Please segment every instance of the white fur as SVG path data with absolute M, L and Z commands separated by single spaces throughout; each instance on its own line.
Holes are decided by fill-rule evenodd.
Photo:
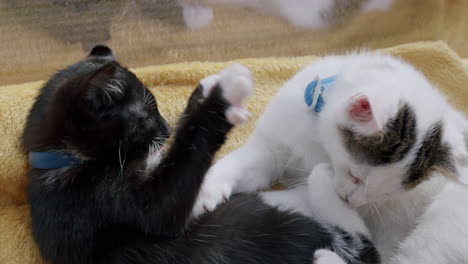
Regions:
M 317 165 L 310 174 L 307 181 L 307 185 L 301 185 L 288 190 L 264 192 L 260 194 L 264 202 L 283 211 L 295 212 L 300 213 L 317 221 L 328 231 L 332 238 L 333 242 L 331 248 L 333 251 L 326 249 L 317 250 L 314 255 L 314 263 L 326 263 L 335 264 L 344 263 L 339 255 L 345 256 L 349 259 L 356 259 L 359 255 L 362 245 L 360 238 L 354 237 L 352 245 L 348 245 L 342 234 L 336 231 L 337 226 L 346 231 L 351 235 L 362 235 L 369 236 L 369 232 L 362 219 L 355 210 L 352 209 L 335 193 L 332 180 L 333 176 L 333 170 L 329 164 L 323 163 Z
M 314 260 L 313 264 L 346 264 L 337 254 L 332 251 L 321 249 L 322 250 L 317 250 L 314 254 Z
M 208 26 L 212 21 L 214 16 L 212 8 L 197 4 L 190 4 L 179 1 L 182 8 L 182 15 L 185 23 L 188 28 L 193 30 L 202 28 Z
M 207 98 L 217 83 L 221 88 L 223 97 L 233 105 L 226 110 L 226 117 L 229 122 L 234 125 L 240 125 L 247 121 L 251 115 L 244 107 L 244 103 L 247 97 L 249 97 L 253 92 L 253 83 L 250 71 L 245 67 L 239 64 L 232 64 L 218 74 L 208 76 L 201 80 L 200 83 L 203 88 L 202 95 Z
M 202 95 L 205 99 L 210 95 L 214 87 L 219 84 L 222 91 L 222 97 L 232 105 L 226 110 L 225 115 L 226 119 L 233 125 L 239 125 L 245 123 L 251 116 L 247 109 L 244 108 L 245 101 L 253 92 L 253 83 L 251 74 L 249 69 L 240 64 L 235 63 L 220 71 L 218 74 L 210 75 L 201 80 L 200 83 L 202 87 Z M 146 159 L 146 165 L 145 170 L 149 172 L 158 166 L 163 157 L 163 147 L 155 143 L 159 143 L 164 140 L 160 138 L 155 138 L 152 145 L 149 146 L 148 155 Z M 206 200 L 209 205 L 209 200 L 218 201 L 224 197 L 215 197 L 207 196 L 202 200 Z M 143 105 L 136 104 L 129 107 L 134 111 L 141 111 Z M 212 209 L 217 205 L 217 202 L 211 206 L 207 206 L 207 208 Z M 144 101 L 147 102 L 148 98 L 145 94 L 144 97 Z
M 278 191 L 271 191 L 260 193 L 265 203 L 285 211 L 294 211 L 328 224 L 338 226 L 350 233 L 357 233 L 365 235 L 369 235 L 368 229 L 356 211 L 347 206 L 339 197 L 335 192 L 332 181 L 333 176 L 333 171 L 330 165 L 325 163 L 321 163 L 316 166 L 307 178 L 307 184 L 296 187 L 288 190 Z
M 225 4 L 241 8 L 250 8 L 262 13 L 279 16 L 293 25 L 301 28 L 312 29 L 322 29 L 329 25 L 329 21 L 324 18 L 323 14 L 331 13 L 335 6 L 336 0 L 206 0 L 203 2 L 219 4 Z M 201 5 L 193 5 L 185 3 L 181 0 L 183 9 L 183 17 L 188 27 L 193 29 L 200 28 L 209 24 L 213 17 L 212 10 Z M 392 4 L 394 0 L 369 0 L 362 5 L 361 12 L 363 13 L 375 10 L 385 10 Z
M 333 165 L 335 190 L 342 198 L 347 198 L 350 206 L 357 207 L 368 225 L 377 247 L 383 256 L 384 264 L 393 259 L 398 263 L 460 263 L 468 258 L 467 242 L 468 232 L 468 208 L 464 204 L 468 199 L 468 189 L 448 181 L 440 175 L 435 175 L 409 192 L 401 184 L 405 169 L 415 157 L 416 147 L 401 161 L 390 165 L 375 167 L 356 163 L 343 146 L 337 127 L 341 125 L 349 127 L 357 133 L 377 132 L 397 111 L 402 100 L 410 104 L 417 117 L 417 144 L 421 142 L 426 131 L 436 122 L 443 121 L 443 142 L 449 145 L 455 158 L 463 161 L 468 154 L 463 133 L 468 127 L 466 118 L 450 106 L 443 95 L 419 72 L 410 65 L 390 56 L 368 53 L 345 56 L 332 56 L 321 59 L 306 67 L 285 84 L 271 102 L 258 122 L 257 127 L 245 145 L 229 154 L 214 165 L 207 174 L 194 210 L 195 216 L 205 209 L 211 210 L 224 198 L 236 192 L 254 191 L 268 187 L 279 178 L 284 185 L 293 187 L 304 182 L 304 178 L 318 163 L 329 162 Z M 317 76 L 324 78 L 337 75 L 334 87 L 322 93 L 326 102 L 322 112 L 318 115 L 308 110 L 303 98 L 304 89 Z M 368 98 L 372 106 L 374 125 L 363 128 L 349 120 L 347 113 L 352 98 L 362 93 Z M 468 165 L 463 162 L 456 162 L 457 179 L 466 183 L 468 178 Z M 290 194 L 287 198 L 285 194 L 278 202 L 299 207 L 305 206 Z M 347 172 L 361 179 L 364 184 L 356 184 Z M 318 210 L 327 211 L 318 204 Z

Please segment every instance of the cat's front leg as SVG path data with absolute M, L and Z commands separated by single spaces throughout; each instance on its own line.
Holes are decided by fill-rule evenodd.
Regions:
M 205 212 L 214 210 L 218 205 L 231 196 L 231 194 L 239 192 L 253 192 L 261 189 L 270 187 L 272 182 L 278 174 L 279 163 L 275 162 L 273 153 L 263 144 L 256 140 L 251 138 L 245 145 L 240 148 L 233 151 L 214 164 L 209 170 L 205 178 L 193 209 L 192 216 L 196 217 Z
M 240 124 L 248 120 L 249 114 L 243 106 L 244 100 L 252 93 L 253 87 L 249 70 L 239 64 L 235 64 L 222 71 L 208 83 L 203 84 L 196 89 L 190 99 L 183 117 L 176 132 L 173 143 L 166 155 L 161 162 L 149 175 L 149 182 L 145 183 L 146 188 L 145 193 L 152 193 L 151 199 L 157 200 L 153 203 L 163 205 L 159 208 L 154 208 L 155 214 L 162 215 L 164 219 L 161 224 L 169 235 L 173 234 L 172 230 L 167 230 L 168 226 L 179 229 L 184 226 L 190 213 L 202 182 L 216 152 L 224 142 L 227 134 L 233 126 Z M 146 221 L 153 221 L 150 217 Z

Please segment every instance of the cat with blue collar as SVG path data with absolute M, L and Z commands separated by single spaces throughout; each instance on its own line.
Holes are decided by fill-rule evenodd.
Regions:
M 320 190 L 322 182 L 307 180 L 310 173 L 325 163 L 330 169 L 329 176 L 333 186 L 332 192 L 351 208 L 355 208 L 363 218 L 372 240 L 381 254 L 383 263 L 400 264 L 424 263 L 429 264 L 455 264 L 468 262 L 468 210 L 462 201 L 468 201 L 468 151 L 467 146 L 468 119 L 449 104 L 447 100 L 425 76 L 411 65 L 398 58 L 373 52 L 358 52 L 343 56 L 328 56 L 317 60 L 306 66 L 281 87 L 256 124 L 256 128 L 244 145 L 230 153 L 214 164 L 208 172 L 194 208 L 194 215 L 215 209 L 220 202 L 234 194 L 267 189 L 278 180 L 290 190 L 309 184 Z M 355 219 L 342 215 L 341 211 L 334 210 L 334 203 L 327 204 L 327 199 L 322 199 L 320 215 L 326 212 L 327 219 L 350 230 L 356 227 Z M 290 199 L 289 208 L 293 209 L 300 202 L 272 191 L 265 199 L 272 202 Z

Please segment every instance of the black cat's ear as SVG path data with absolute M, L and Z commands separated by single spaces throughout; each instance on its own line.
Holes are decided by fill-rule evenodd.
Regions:
M 104 45 L 95 45 L 91 50 L 88 56 L 89 57 L 98 57 L 109 58 L 114 59 L 114 56 L 112 50 L 108 47 Z
M 126 82 L 125 75 L 117 64 L 113 63 L 105 66 L 93 74 L 88 81 L 85 94 L 86 100 L 92 106 L 94 111 L 104 111 L 112 108 L 119 104 L 124 98 L 126 91 Z

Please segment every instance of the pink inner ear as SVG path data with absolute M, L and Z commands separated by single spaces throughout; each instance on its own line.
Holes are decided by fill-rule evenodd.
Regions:
M 367 122 L 373 119 L 373 115 L 370 102 L 369 103 L 368 97 L 362 94 L 359 94 L 352 98 L 351 99 L 351 104 L 349 110 L 349 115 L 352 120 L 360 122 Z

